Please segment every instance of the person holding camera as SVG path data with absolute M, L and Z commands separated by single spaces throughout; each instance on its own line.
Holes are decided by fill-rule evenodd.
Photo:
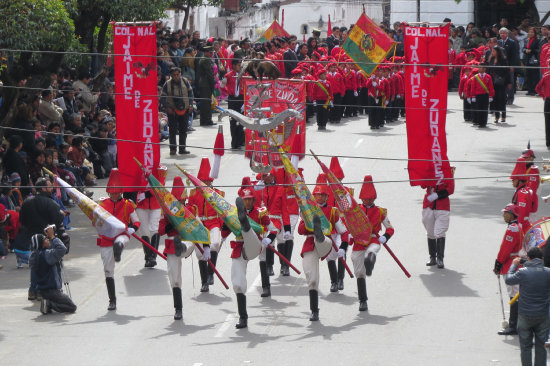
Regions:
M 518 269 L 523 258 L 518 257 L 514 259 L 504 282 L 508 285 L 519 285 L 519 315 L 517 325 L 517 329 L 519 336 L 521 355 L 521 365 L 532 365 L 532 357 L 533 335 L 535 339 L 535 350 L 534 365 L 539 366 L 546 365 L 547 353 L 544 345 L 547 338 L 550 326 L 550 319 L 548 312 L 550 301 L 550 268 L 544 267 L 542 250 L 537 247 L 531 247 L 527 253 L 527 261 L 523 264 L 523 268 Z
M 44 234 L 36 234 L 31 237 L 32 247 L 36 254 L 31 257 L 31 268 L 36 273 L 37 288 L 40 292 L 42 297 L 40 310 L 42 314 L 52 313 L 52 309 L 61 313 L 63 312 L 74 313 L 77 308 L 71 298 L 62 292 L 62 277 L 61 273 L 62 267 L 62 258 L 67 252 L 67 248 L 60 239 L 55 236 L 55 225 L 50 225 L 44 230 Z

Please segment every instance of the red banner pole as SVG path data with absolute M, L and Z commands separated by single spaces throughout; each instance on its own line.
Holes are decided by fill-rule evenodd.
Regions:
M 392 257 L 403 271 L 408 278 L 412 277 L 411 276 L 410 274 L 400 261 L 389 247 L 385 242 L 383 245 Z

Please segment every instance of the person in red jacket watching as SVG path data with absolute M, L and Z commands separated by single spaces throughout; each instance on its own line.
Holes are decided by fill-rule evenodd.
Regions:
M 444 268 L 445 236 L 449 226 L 450 216 L 450 201 L 449 196 L 453 194 L 455 186 L 454 181 L 454 175 L 455 167 L 451 167 L 451 179 L 444 180 L 439 184 L 435 186 L 423 187 L 427 190 L 423 201 L 423 206 L 422 221 L 427 232 L 429 253 L 430 260 L 425 265 L 430 266 L 437 265 L 438 268 Z
M 463 75 L 460 79 L 458 92 L 459 96 L 463 101 L 463 113 L 464 121 L 468 122 L 472 121 L 471 98 L 468 102 L 469 97 L 465 94 L 469 91 L 467 91 L 467 83 L 470 78 L 471 67 L 464 67 L 463 68 Z
M 317 76 L 318 80 L 313 84 L 311 90 L 313 103 L 316 109 L 317 120 L 318 130 L 326 130 L 326 125 L 328 121 L 329 110 L 328 110 L 329 106 L 333 108 L 333 91 L 331 86 L 327 79 L 327 71 L 324 69 L 319 69 Z
M 519 256 L 519 253 L 522 248 L 523 234 L 523 230 L 521 226 L 518 222 L 519 211 L 517 205 L 510 203 L 502 210 L 504 220 L 508 225 L 501 244 L 495 263 L 493 271 L 497 276 L 506 275 L 514 259 Z M 519 305 L 517 301 L 510 305 L 509 326 L 499 331 L 498 335 L 510 335 L 517 334 L 517 324 Z M 512 286 L 507 286 L 508 294 L 511 300 L 519 291 L 519 284 Z
M 132 201 L 122 197 L 123 190 L 119 170 L 115 168 L 111 172 L 106 191 L 110 197 L 106 198 L 100 198 L 99 205 L 128 226 L 127 232 L 131 234 L 138 230 L 140 226 L 139 219 L 135 211 L 135 205 Z M 115 262 L 121 261 L 121 254 L 123 249 L 130 239 L 126 232 L 114 238 L 110 238 L 102 236 L 97 239 L 97 244 L 100 248 L 100 252 L 103 263 L 109 299 L 108 310 L 116 310 L 116 299 L 114 275 Z
M 342 74 L 338 70 L 337 64 L 334 62 L 328 63 L 328 70 L 327 79 L 331 87 L 333 94 L 333 101 L 334 107 L 330 109 L 329 117 L 329 121 L 335 123 L 340 123 L 342 115 L 343 96 L 345 93 L 345 85 L 344 80 Z
M 478 68 L 479 73 L 472 77 L 471 88 L 470 94 L 473 107 L 473 120 L 474 124 L 482 128 L 486 127 L 487 123 L 489 102 L 492 102 L 495 93 L 491 76 L 486 73 L 486 63 L 481 63 Z
M 241 68 L 241 59 L 233 59 L 231 62 L 232 70 L 225 75 L 225 90 L 228 95 L 228 109 L 241 113 L 243 112 L 244 98 L 244 80 L 242 78 L 239 86 L 236 85 L 236 81 Z M 245 135 L 243 126 L 238 123 L 234 118 L 230 118 L 231 147 L 234 151 L 245 145 Z

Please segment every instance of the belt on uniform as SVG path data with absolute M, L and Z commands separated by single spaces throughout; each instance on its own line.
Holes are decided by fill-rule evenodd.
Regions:
M 206 220 L 211 220 L 216 219 L 219 217 L 217 216 L 210 216 L 208 217 L 199 217 L 199 219 L 203 221 Z

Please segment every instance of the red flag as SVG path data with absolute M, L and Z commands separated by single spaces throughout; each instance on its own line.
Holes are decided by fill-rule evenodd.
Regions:
M 332 34 L 332 30 L 330 14 L 328 16 L 328 24 L 327 37 L 330 37 Z
M 408 168 L 410 185 L 433 186 L 441 183 L 443 179 L 452 177 L 447 156 L 447 148 L 445 128 L 447 105 L 447 76 L 448 70 L 445 66 L 448 62 L 448 46 L 449 24 L 439 27 L 405 27 L 405 50 L 406 64 L 411 65 L 405 67 L 407 137 L 408 141 L 408 155 L 409 159 Z
M 147 183 L 139 167 L 134 163 L 133 158 L 138 158 L 143 164 L 148 173 L 154 172 L 159 165 L 160 155 L 158 124 L 157 71 L 156 46 L 156 25 L 144 26 L 114 25 L 114 31 L 115 75 L 115 99 L 117 115 L 117 138 L 123 140 L 140 141 L 136 142 L 117 142 L 117 157 L 123 186 L 141 186 L 145 187 Z M 127 191 L 135 191 L 139 188 L 128 188 Z

